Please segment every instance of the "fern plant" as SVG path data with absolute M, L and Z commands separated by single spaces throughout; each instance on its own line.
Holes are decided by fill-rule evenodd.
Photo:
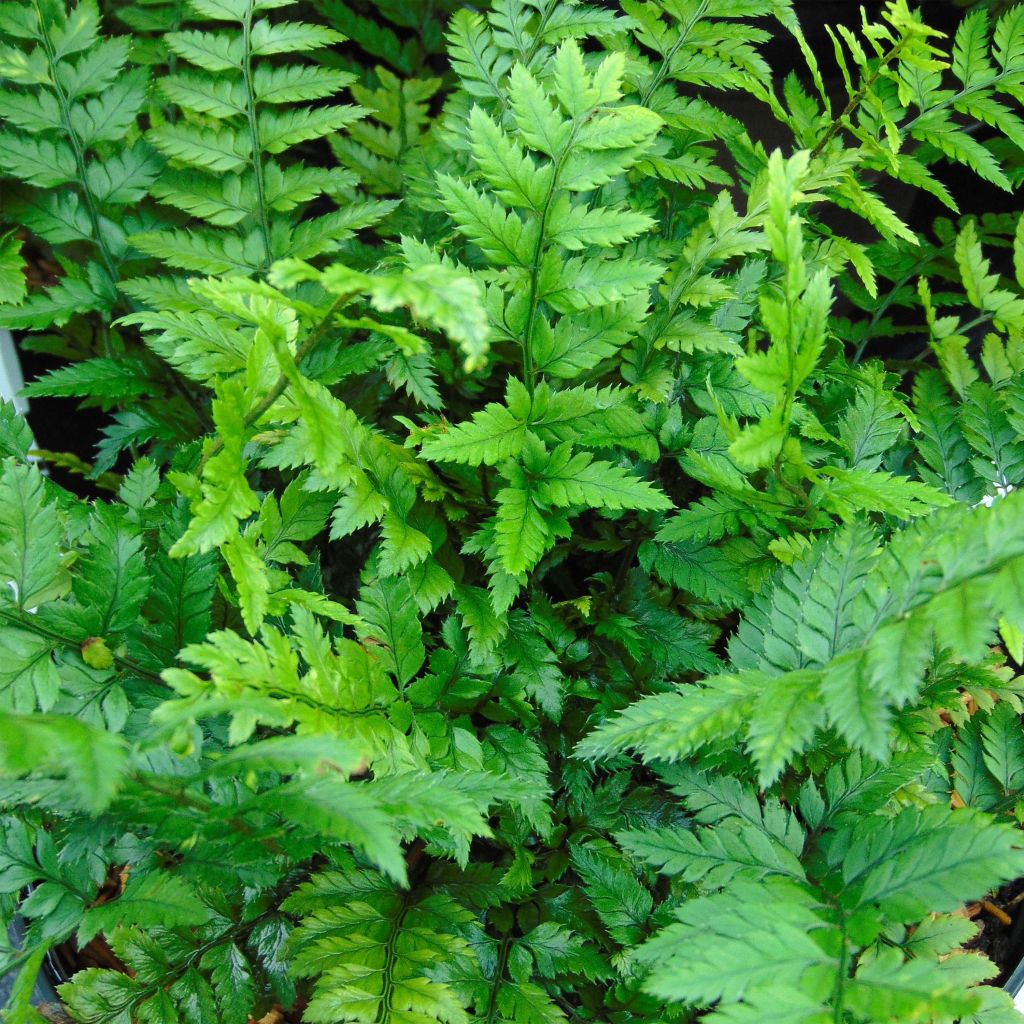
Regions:
M 1024 874 L 1022 688 L 1024 219 L 982 207 L 948 170 L 1011 193 L 1020 181 L 1022 8 L 967 14 L 950 40 L 900 0 L 817 54 L 784 0 L 623 0 L 622 5 L 503 0 L 473 10 L 453 5 L 192 1 L 5 10 L 3 171 L 13 179 L 0 249 L 0 318 L 69 362 L 28 385 L 27 395 L 80 398 L 109 415 L 91 470 L 112 492 L 107 500 L 76 496 L 46 476 L 11 405 L 0 409 L 0 905 L 26 927 L 0 951 L 0 969 L 19 972 L 3 1019 L 38 1024 L 31 983 L 55 951 L 80 967 L 58 990 L 68 1015 L 80 1024 L 334 1024 L 661 1024 L 665 1021 L 1010 1024 L 1013 1011 L 960 908 Z M 892 188 L 924 194 L 955 216 L 926 223 L 895 210 Z M 22 275 L 22 243 L 31 262 L 53 254 L 63 276 L 43 289 Z M 769 148 L 735 112 L 737 94 L 787 140 Z M 769 58 L 781 36 L 806 65 L 778 85 Z M 135 46 L 101 31 L 116 22 L 133 29 Z
M 117 286 L 126 265 L 139 258 L 128 237 L 151 226 L 136 210 L 161 170 L 158 155 L 141 137 L 136 120 L 145 100 L 148 78 L 143 68 L 127 68 L 129 41 L 123 37 L 101 38 L 99 11 L 94 3 L 84 2 L 68 10 L 60 3 L 12 4 L 4 9 L 3 32 L 9 40 L 0 65 L 0 77 L 6 82 L 0 102 L 4 122 L 2 167 L 5 177 L 19 183 L 5 186 L 5 219 L 28 230 L 50 245 L 68 249 L 58 284 L 26 298 L 23 287 L 3 313 L 2 324 L 8 327 L 42 327 L 66 324 L 74 315 L 97 310 L 108 317 L 118 302 Z
M 309 53 L 342 39 L 338 32 L 297 21 L 271 22 L 258 2 L 231 6 L 192 4 L 191 14 L 204 22 L 204 29 L 184 29 L 165 36 L 166 44 L 179 59 L 195 67 L 162 77 L 160 89 L 183 116 L 154 127 L 148 135 L 153 145 L 170 159 L 172 167 L 153 188 L 157 198 L 217 228 L 237 228 L 233 233 L 206 228 L 145 234 L 136 240 L 142 249 L 170 266 L 204 274 L 262 274 L 273 261 L 288 256 L 308 258 L 340 245 L 348 234 L 372 221 L 372 208 L 361 209 L 355 202 L 338 211 L 296 223 L 288 216 L 325 191 L 340 192 L 354 183 L 341 174 L 296 163 L 282 164 L 280 155 L 302 144 L 338 131 L 362 113 L 357 106 L 338 104 L 310 107 L 305 104 L 331 97 L 352 80 L 346 73 L 306 63 L 272 64 L 267 58 L 279 54 Z M 209 22 L 230 22 L 227 30 L 213 29 Z

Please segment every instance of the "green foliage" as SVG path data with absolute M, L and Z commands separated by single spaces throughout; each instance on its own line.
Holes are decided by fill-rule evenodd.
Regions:
M 44 291 L 6 296 L 0 324 L 9 327 L 42 327 L 65 324 L 75 315 L 94 310 L 108 317 L 117 300 L 117 282 L 135 254 L 128 236 L 147 228 L 147 217 L 136 209 L 161 171 L 159 158 L 137 129 L 137 118 L 146 98 L 147 74 L 144 68 L 127 68 L 129 39 L 100 35 L 100 13 L 95 3 L 85 0 L 68 10 L 60 1 L 6 5 L 0 22 L 7 44 L 0 58 L 0 115 L 5 125 L 0 138 L 0 170 L 5 178 L 5 218 L 61 251 L 85 255 L 64 263 L 61 281 Z
M 55 483 L 35 458 L 31 431 L 6 403 L 0 415 L 0 908 L 25 922 L 24 940 L 0 953 L 0 970 L 22 970 L 4 1019 L 34 1022 L 29 985 L 51 949 L 75 942 L 105 955 L 60 988 L 70 1018 L 82 1024 L 245 1024 L 259 1019 L 360 1024 L 983 1023 L 1012 1019 L 960 906 L 1024 874 L 1024 735 L 1018 667 L 1024 662 L 1024 219 L 967 206 L 962 175 L 1011 192 L 1023 181 L 1024 8 L 967 14 L 948 40 L 900 0 L 814 53 L 789 2 L 770 0 L 496 0 L 488 5 L 354 0 L 157 0 L 68 7 L 41 0 L 2 11 L 0 321 L 61 363 L 26 388 L 28 398 L 75 400 L 105 419 L 85 498 Z M 922 192 L 956 215 L 921 231 L 903 211 Z M 780 81 L 765 56 L 781 34 L 806 65 Z M 774 120 L 787 143 L 768 152 L 734 110 Z
M 155 198 L 211 226 L 144 233 L 135 239 L 137 246 L 172 267 L 205 274 L 261 274 L 273 261 L 289 255 L 306 259 L 337 248 L 358 229 L 373 223 L 382 209 L 375 204 L 351 201 L 336 212 L 299 220 L 311 200 L 324 193 L 340 194 L 351 190 L 354 181 L 342 171 L 316 168 L 299 161 L 283 163 L 282 155 L 305 143 L 333 134 L 361 116 L 360 108 L 346 104 L 309 105 L 331 97 L 353 80 L 351 74 L 312 63 L 270 61 L 271 55 L 309 54 L 344 39 L 339 33 L 321 26 L 297 21 L 274 21 L 260 15 L 283 6 L 279 3 L 197 4 L 191 4 L 190 15 L 204 26 L 167 33 L 163 38 L 172 55 L 186 64 L 160 80 L 160 90 L 182 115 L 155 125 L 147 135 L 152 145 L 170 160 L 152 191 Z
M 978 812 L 956 814 L 937 806 L 906 806 L 898 814 L 884 813 L 893 785 L 905 785 L 922 771 L 922 763 L 902 774 L 855 757 L 828 770 L 822 791 L 809 779 L 789 807 L 775 798 L 760 808 L 755 791 L 688 770 L 668 770 L 664 777 L 697 818 L 693 830 L 635 831 L 617 837 L 630 854 L 670 877 L 701 885 L 703 893 L 680 906 L 673 921 L 636 950 L 637 962 L 651 965 L 648 986 L 663 998 L 701 1004 L 718 1002 L 712 1019 L 756 1020 L 767 1012 L 787 1014 L 776 1019 L 881 1019 L 944 1020 L 981 1009 L 986 1000 L 964 984 L 987 977 L 992 967 L 973 953 L 947 954 L 974 934 L 973 924 L 942 915 L 959 907 L 968 891 L 983 892 L 995 872 L 1005 877 L 1021 870 L 1012 827 L 991 822 Z

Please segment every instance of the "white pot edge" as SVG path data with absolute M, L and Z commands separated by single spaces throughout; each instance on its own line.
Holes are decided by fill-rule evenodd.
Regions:
M 1013 998 L 1015 1007 L 1024 1017 L 1024 960 L 1022 960 L 1014 970 L 1005 984 L 1004 989 Z
M 23 415 L 27 414 L 29 406 L 27 399 L 18 396 L 24 385 L 24 380 L 14 340 L 9 330 L 0 328 L 0 397 L 13 403 L 17 411 Z

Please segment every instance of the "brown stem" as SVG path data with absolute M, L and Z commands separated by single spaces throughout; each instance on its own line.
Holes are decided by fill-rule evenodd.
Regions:
M 820 155 L 828 144 L 839 132 L 853 113 L 860 105 L 881 74 L 882 70 L 889 64 L 896 59 L 907 41 L 905 37 L 897 42 L 890 51 L 881 58 L 877 66 L 871 74 L 863 83 L 860 88 L 850 99 L 843 111 L 832 123 L 826 132 L 812 150 L 811 155 L 812 160 Z

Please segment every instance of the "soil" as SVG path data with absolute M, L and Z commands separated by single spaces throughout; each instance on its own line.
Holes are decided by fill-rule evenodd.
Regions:
M 1003 986 L 1024 955 L 1024 877 L 1006 884 L 984 903 L 971 904 L 966 910 L 980 927 L 980 932 L 965 948 L 986 954 L 998 967 L 1000 972 L 989 984 Z M 995 908 L 1011 920 L 1009 924 L 990 908 Z

